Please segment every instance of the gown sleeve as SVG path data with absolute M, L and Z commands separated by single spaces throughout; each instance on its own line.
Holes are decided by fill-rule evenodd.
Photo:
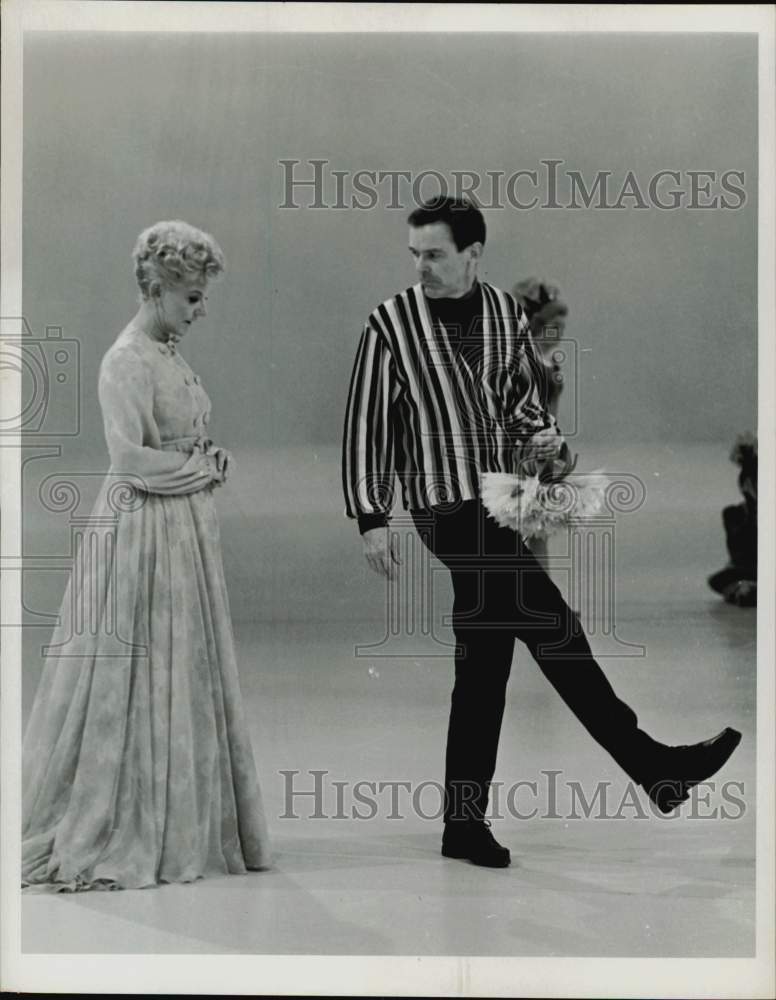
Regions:
M 199 491 L 213 481 L 216 467 L 214 460 L 197 450 L 190 454 L 172 450 L 162 450 L 159 431 L 153 413 L 153 381 L 147 363 L 133 352 L 120 351 L 106 357 L 101 367 L 98 392 L 104 423 L 105 435 L 113 471 L 140 479 L 136 486 L 148 493 L 182 495 Z

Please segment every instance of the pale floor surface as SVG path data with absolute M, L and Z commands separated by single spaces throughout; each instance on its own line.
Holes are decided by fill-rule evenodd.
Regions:
M 718 778 L 745 784 L 717 789 L 675 818 L 654 818 L 642 798 L 629 798 L 627 780 L 582 730 L 525 654 L 517 653 L 495 780 L 505 782 L 501 800 L 516 779 L 537 782 L 517 792 L 516 807 L 523 816 L 540 809 L 536 818 L 495 820 L 496 835 L 513 850 L 512 868 L 491 872 L 439 856 L 439 821 L 412 815 L 410 794 L 395 785 L 401 819 L 390 820 L 391 786 L 371 795 L 380 809 L 375 820 L 351 819 L 353 808 L 366 812 L 348 785 L 337 804 L 333 782 L 441 780 L 449 664 L 397 659 L 354 663 L 347 636 L 297 625 L 239 629 L 241 663 L 261 665 L 261 673 L 246 670 L 243 685 L 275 849 L 272 871 L 204 880 L 191 885 L 114 893 L 23 897 L 23 950 L 36 952 L 418 954 L 634 956 L 742 956 L 753 953 L 754 857 L 753 647 L 746 640 L 752 616 L 710 617 L 708 633 L 741 641 L 705 660 L 701 684 L 697 660 L 661 656 L 607 671 L 618 691 L 639 707 L 643 724 L 673 743 L 706 738 L 729 722 L 745 731 L 745 741 Z M 622 818 L 582 818 L 584 805 L 572 803 L 570 782 L 577 781 L 590 802 L 599 779 L 612 782 L 592 816 L 622 814 Z M 323 818 L 313 818 L 310 797 L 288 798 L 288 789 L 313 789 L 312 769 L 323 771 Z M 649 627 L 657 650 L 686 646 L 685 627 Z M 432 785 L 419 801 L 422 813 L 433 816 L 439 805 Z M 556 772 L 556 819 L 546 817 L 552 770 Z
M 354 656 L 354 643 L 377 643 L 383 632 L 379 621 L 235 623 L 243 691 L 274 844 L 274 867 L 270 871 L 137 891 L 23 897 L 23 951 L 51 953 L 185 953 L 542 956 L 748 956 L 754 952 L 755 612 L 727 607 L 705 588 L 704 576 L 724 562 L 718 509 L 657 507 L 621 540 L 619 556 L 617 635 L 646 647 L 646 656 L 603 656 L 602 664 L 618 693 L 638 711 L 641 725 L 665 742 L 684 743 L 707 738 L 729 724 L 742 730 L 745 739 L 704 801 L 672 818 L 653 817 L 643 797 L 627 799 L 628 781 L 579 725 L 541 675 L 524 647 L 517 645 L 496 775 L 506 791 L 515 780 L 536 781 L 536 795 L 525 785 L 516 800 L 524 814 L 538 806 L 538 817 L 496 819 L 493 832 L 513 851 L 513 867 L 498 872 L 439 857 L 440 822 L 412 814 L 408 792 L 397 792 L 401 819 L 390 819 L 390 790 L 375 794 L 379 815 L 370 821 L 351 818 L 354 782 L 441 781 L 452 663 L 429 638 L 396 640 L 363 656 Z M 314 768 L 323 772 L 325 818 L 314 819 L 309 796 L 291 803 L 299 818 L 282 818 L 287 806 L 284 771 L 298 770 L 295 788 L 312 789 Z M 605 803 L 609 816 L 621 808 L 622 818 L 572 817 L 571 784 L 576 780 L 589 801 L 599 781 L 608 782 Z M 550 771 L 556 771 L 556 819 L 548 817 Z M 347 818 L 337 820 L 334 781 L 348 782 L 340 804 Z M 431 814 L 439 803 L 430 788 L 420 807 Z M 610 642 L 593 639 L 598 653 L 616 653 Z M 353 585 L 381 587 L 364 574 Z M 735 471 L 721 463 L 720 483 Z

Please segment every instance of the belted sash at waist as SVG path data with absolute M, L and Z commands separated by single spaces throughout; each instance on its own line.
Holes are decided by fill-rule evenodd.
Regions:
M 212 440 L 204 436 L 200 435 L 198 436 L 190 436 L 167 440 L 161 442 L 161 450 L 166 451 L 176 451 L 191 454 L 197 451 L 204 453 L 213 445 Z

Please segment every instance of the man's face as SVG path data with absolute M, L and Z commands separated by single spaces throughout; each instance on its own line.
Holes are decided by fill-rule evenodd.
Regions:
M 409 246 L 424 292 L 429 298 L 460 297 L 470 290 L 476 274 L 476 264 L 482 249 L 481 243 L 474 243 L 460 251 L 456 247 L 450 228 L 446 223 L 440 222 L 418 227 L 410 227 Z

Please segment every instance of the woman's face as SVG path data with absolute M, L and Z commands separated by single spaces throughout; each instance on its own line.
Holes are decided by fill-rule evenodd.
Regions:
M 185 335 L 194 321 L 207 315 L 206 305 L 207 299 L 206 291 L 207 283 L 203 281 L 194 281 L 163 289 L 158 301 L 157 316 L 164 332 L 179 339 Z

